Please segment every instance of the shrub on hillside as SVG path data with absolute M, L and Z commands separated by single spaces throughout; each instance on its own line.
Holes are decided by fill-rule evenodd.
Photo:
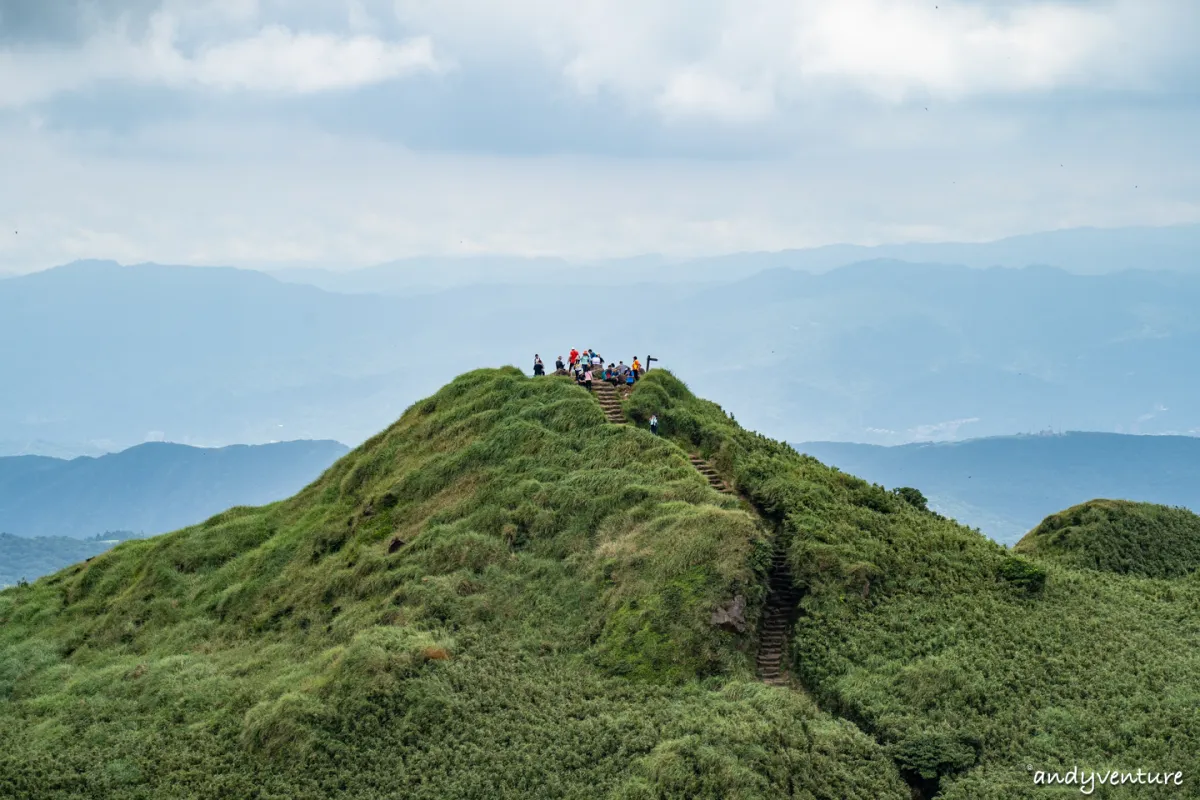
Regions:
M 917 489 L 912 487 L 901 487 L 892 490 L 899 496 L 911 505 L 922 511 L 928 511 L 928 502 L 924 494 Z
M 1037 594 L 1043 590 L 1047 577 L 1047 572 L 1045 568 L 1026 559 L 1014 556 L 1003 559 L 998 570 L 1001 578 L 1010 584 L 1030 594 Z

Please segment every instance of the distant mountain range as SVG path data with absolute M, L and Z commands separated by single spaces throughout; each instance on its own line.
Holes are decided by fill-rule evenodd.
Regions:
M 870 246 L 844 244 L 769 252 L 748 252 L 693 259 L 675 259 L 654 255 L 579 263 L 560 258 L 503 256 L 450 257 L 413 257 L 365 268 L 342 270 L 298 268 L 281 269 L 270 273 L 283 281 L 313 285 L 331 291 L 354 293 L 413 294 L 483 284 L 579 285 L 608 286 L 645 283 L 666 284 L 736 281 L 766 270 L 784 268 L 812 272 L 824 272 L 860 262 L 879 259 L 983 267 L 1055 266 L 1076 274 L 1103 274 L 1132 269 L 1200 271 L 1200 225 L 1156 228 L 1070 229 L 1030 234 L 981 243 L 916 243 Z
M 536 352 L 549 362 L 573 347 L 593 347 L 612 360 L 652 355 L 748 425 L 789 441 L 857 441 L 878 444 L 979 437 L 1054 428 L 1155 434 L 1200 432 L 1200 375 L 1190 368 L 1200 347 L 1200 272 L 1134 271 L 1084 276 L 1049 267 L 970 269 L 945 265 L 876 260 L 818 273 L 779 268 L 734 281 L 647 283 L 590 287 L 565 283 L 479 285 L 408 296 L 333 293 L 244 270 L 81 263 L 0 282 L 0 441 L 55 443 L 61 455 L 71 442 L 103 442 L 112 450 L 159 438 L 199 445 L 327 438 L 357 444 L 396 418 L 412 402 L 464 369 L 515 363 L 528 369 Z
M 106 446 L 112 443 L 92 441 L 88 442 L 57 442 L 35 439 L 22 439 L 20 440 L 0 440 L 0 457 L 9 456 L 37 455 L 68 459 L 80 456 L 100 456 L 121 448 Z
M 950 443 L 914 444 L 890 447 L 832 442 L 806 442 L 795 448 L 839 469 L 889 487 L 912 486 L 923 491 L 937 511 L 979 529 L 1000 542 L 1013 544 L 1049 514 L 1097 498 L 1132 500 L 1200 510 L 1200 437 L 1140 436 L 1091 433 L 1000 437 Z
M 128 531 L 149 536 L 199 522 L 234 505 L 260 505 L 288 497 L 315 479 L 349 448 L 335 441 L 294 441 L 257 446 L 238 445 L 211 450 L 167 443 L 149 443 L 97 458 L 81 457 L 69 461 L 38 456 L 0 457 L 0 532 L 27 537 L 89 537 L 108 531 Z

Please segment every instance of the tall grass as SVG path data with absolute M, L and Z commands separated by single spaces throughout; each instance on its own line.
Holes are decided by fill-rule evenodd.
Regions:
M 608 425 L 592 396 L 565 379 L 526 379 L 515 369 L 470 372 L 419 404 L 290 500 L 261 508 L 235 508 L 181 532 L 120 545 L 104 555 L 0 596 L 0 795 L 19 797 L 546 797 L 771 797 L 792 790 L 818 797 L 903 797 L 904 787 L 893 764 L 869 737 L 819 711 L 810 700 L 753 682 L 754 630 L 734 635 L 711 625 L 712 611 L 738 594 L 760 608 L 770 529 L 745 503 L 712 491 L 676 444 L 632 427 Z
M 1046 797 L 1026 767 L 1200 772 L 1200 577 L 1186 569 L 1170 579 L 1073 559 L 1081 553 L 1112 554 L 1112 542 L 1154 543 L 1154 526 L 1123 527 L 1110 516 L 1093 543 L 1074 522 L 1070 539 L 1014 553 L 894 492 L 859 480 L 746 430 L 664 370 L 651 371 L 624 403 L 631 426 L 608 425 L 595 399 L 565 378 L 528 378 L 506 369 L 470 372 L 419 404 L 290 500 L 257 509 L 235 508 L 188 530 L 130 543 L 37 582 L 0 592 L 0 795 L 7 797 L 316 797 L 906 798 L 911 791 L 952 799 Z M 802 688 L 767 688 L 752 678 L 756 623 L 776 536 L 804 593 L 789 656 Z M 740 635 L 713 627 L 712 613 L 738 595 L 747 600 L 749 628 Z M 689 451 L 708 458 L 740 495 L 716 494 L 687 461 Z M 1158 796 L 1162 788 L 1098 787 L 1096 797 Z M 1171 528 L 1181 553 L 1188 553 L 1189 531 Z M 662 421 L 658 438 L 644 429 L 651 413 Z
M 792 668 L 824 709 L 856 723 L 890 753 L 911 783 L 948 799 L 1042 797 L 1026 767 L 1065 772 L 1071 768 L 1176 771 L 1200 777 L 1200 718 L 1194 712 L 1200 691 L 1200 580 L 1194 570 L 1198 531 L 1193 516 L 1177 510 L 1098 502 L 1050 519 L 1021 547 L 1027 557 L 1010 552 L 974 531 L 916 507 L 901 496 L 825 466 L 783 444 L 742 430 L 716 405 L 696 398 L 667 371 L 650 372 L 629 401 L 632 419 L 658 414 L 663 432 L 684 446 L 714 456 L 730 479 L 790 537 L 789 562 L 806 594 L 792 640 Z M 1099 787 L 1093 797 L 1160 796 L 1162 787 Z

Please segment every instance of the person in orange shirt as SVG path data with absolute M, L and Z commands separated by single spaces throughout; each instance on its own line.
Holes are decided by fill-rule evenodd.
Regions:
M 641 367 L 640 363 L 637 357 L 635 356 L 632 363 L 631 368 L 633 375 L 634 379 L 636 380 L 640 377 Z

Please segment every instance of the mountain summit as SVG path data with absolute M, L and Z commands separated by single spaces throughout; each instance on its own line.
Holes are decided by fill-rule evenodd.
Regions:
M 630 395 L 600 401 L 564 377 L 529 378 L 505 368 L 467 373 L 412 408 L 294 497 L 262 508 L 234 508 L 197 526 L 117 548 L 50 577 L 0 593 L 0 795 L 31 797 L 316 797 L 911 798 L 1035 797 L 1032 769 L 1113 768 L 1198 773 L 1194 699 L 1200 691 L 1198 582 L 1117 575 L 1016 554 L 924 508 L 917 491 L 888 492 L 745 429 L 663 369 L 646 374 Z M 653 413 L 661 423 L 656 437 L 643 424 Z

